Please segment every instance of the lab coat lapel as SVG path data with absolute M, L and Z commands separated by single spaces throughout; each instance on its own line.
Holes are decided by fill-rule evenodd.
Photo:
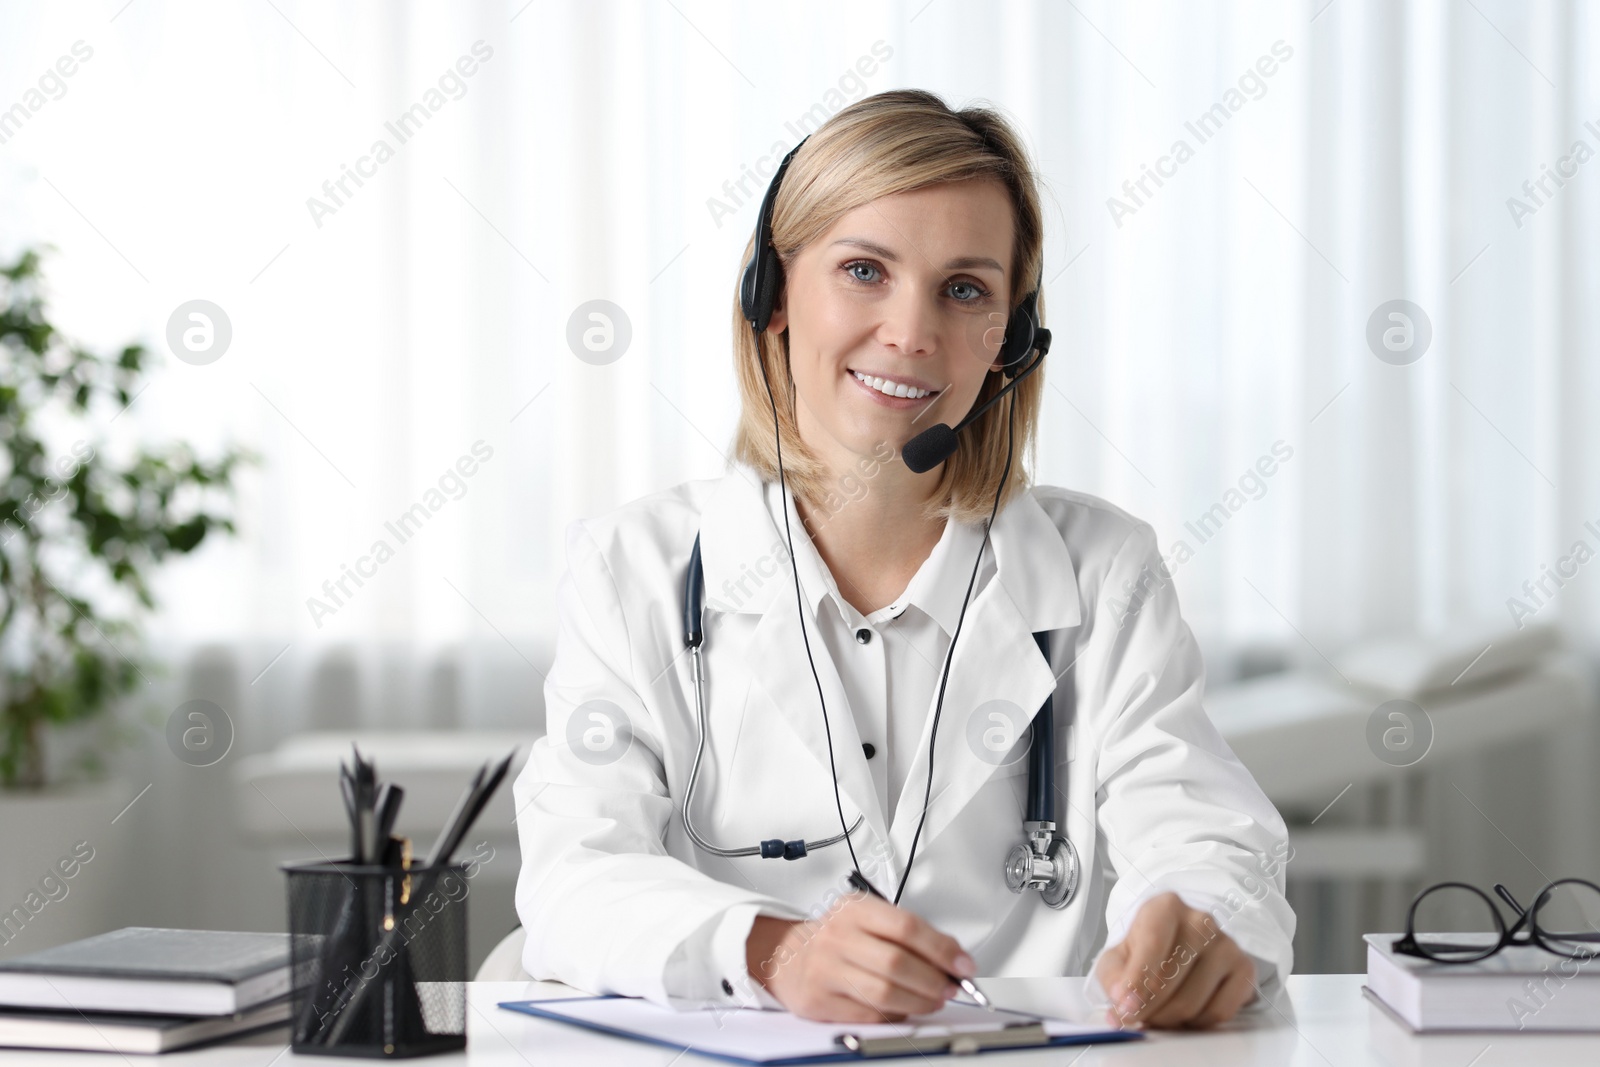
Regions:
M 936 736 L 931 800 L 916 849 L 923 851 L 947 827 L 980 788 L 997 777 L 1026 774 L 1028 727 L 1069 663 L 1047 661 L 1031 635 L 1036 631 L 1061 631 L 1080 624 L 1076 573 L 1058 528 L 1030 492 L 1011 501 L 995 521 L 986 553 L 993 551 L 997 570 L 970 603 L 956 640 Z M 939 694 L 936 682 L 903 792 L 897 802 L 890 834 L 897 863 L 906 862 L 922 815 L 928 782 L 928 744 Z M 991 747 L 1002 721 L 1013 724 L 1012 747 L 1002 754 Z M 1072 647 L 1064 634 L 1052 634 L 1053 649 Z
M 1025 771 L 1027 726 L 1055 684 L 1055 677 L 1035 643 L 1027 620 L 1002 584 L 991 580 L 969 605 L 950 666 L 935 744 L 933 786 L 927 815 L 917 847 L 923 852 L 984 784 L 994 778 Z M 896 860 L 903 865 L 910 853 L 928 784 L 928 746 L 938 694 L 937 681 L 904 789 L 896 805 L 891 835 Z M 1003 754 L 992 747 L 997 729 L 1013 742 Z
M 841 679 L 814 623 L 812 579 L 801 573 L 807 615 L 806 636 L 801 631 L 785 534 L 763 503 L 760 477 L 745 465 L 735 463 L 708 500 L 701 518 L 701 550 L 706 582 L 705 605 L 711 610 L 761 613 L 746 648 L 752 679 L 749 713 L 754 723 L 792 731 L 797 746 L 826 771 L 836 770 L 847 826 L 861 813 L 866 820 L 851 839 L 859 856 L 872 839 L 888 840 L 886 818 L 870 776 L 855 719 Z M 796 798 L 798 802 L 831 813 L 834 829 L 826 821 L 809 833 L 830 836 L 837 832 L 837 810 L 831 798 Z M 817 697 L 818 679 L 826 702 L 827 729 Z M 817 681 L 805 655 L 808 635 Z M 782 770 L 775 769 L 773 786 L 781 788 Z M 806 535 L 803 527 L 791 527 L 797 539 Z

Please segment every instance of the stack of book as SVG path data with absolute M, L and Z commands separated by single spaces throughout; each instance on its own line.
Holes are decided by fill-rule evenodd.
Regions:
M 1391 947 L 1401 934 L 1368 934 L 1367 995 L 1415 1031 L 1600 1031 L 1600 959 L 1585 961 L 1566 958 L 1534 946 L 1512 945 L 1485 959 L 1469 963 L 1440 963 L 1394 952 Z M 1448 934 L 1448 941 L 1464 944 L 1495 944 L 1495 935 Z
M 230 1037 L 286 1022 L 290 1012 L 290 969 L 288 937 L 284 934 L 130 927 L 0 962 L 0 1046 L 126 1053 L 157 1053 Z

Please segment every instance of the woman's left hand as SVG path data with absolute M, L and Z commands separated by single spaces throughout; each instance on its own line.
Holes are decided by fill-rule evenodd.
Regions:
M 1101 954 L 1095 973 L 1112 1004 L 1107 1020 L 1114 1026 L 1142 1025 L 1160 1028 L 1213 1026 L 1232 1018 L 1255 995 L 1255 966 L 1253 960 L 1217 927 L 1215 918 L 1208 912 L 1188 907 L 1177 894 L 1168 892 L 1147 900 L 1136 915 L 1124 940 Z

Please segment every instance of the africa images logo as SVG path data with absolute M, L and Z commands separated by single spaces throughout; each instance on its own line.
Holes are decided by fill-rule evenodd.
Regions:
M 363 178 L 374 178 L 378 173 L 379 165 L 387 163 L 397 155 L 397 151 L 420 132 L 430 120 L 450 102 L 462 99 L 469 91 L 466 81 L 493 57 L 494 50 L 481 39 L 471 45 L 471 55 L 459 56 L 454 65 L 438 77 L 436 85 L 428 87 L 417 101 L 383 126 L 395 143 L 381 136 L 373 141 L 367 152 L 356 159 L 354 169 L 341 162 L 339 177 L 325 180 L 322 186 L 323 200 L 314 195 L 306 199 L 306 206 L 316 229 L 322 229 L 325 216 L 335 215 L 365 185 Z

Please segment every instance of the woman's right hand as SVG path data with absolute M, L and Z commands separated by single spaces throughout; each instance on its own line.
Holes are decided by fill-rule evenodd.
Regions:
M 821 919 L 797 921 L 757 915 L 747 939 L 747 966 L 750 974 L 791 1013 L 815 1021 L 869 1023 L 903 1020 L 906 1016 L 935 1012 L 961 990 L 947 976 L 973 977 L 976 965 L 957 942 L 911 912 L 863 893 L 845 895 Z

